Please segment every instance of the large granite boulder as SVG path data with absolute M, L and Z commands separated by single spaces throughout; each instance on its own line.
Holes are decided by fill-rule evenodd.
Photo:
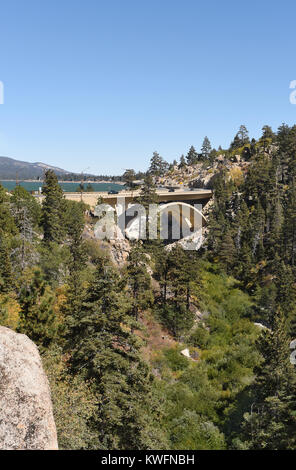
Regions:
M 0 449 L 28 449 L 49 450 L 58 448 L 56 430 L 53 414 L 48 380 L 43 370 L 38 349 L 34 343 L 26 336 L 0 326 Z

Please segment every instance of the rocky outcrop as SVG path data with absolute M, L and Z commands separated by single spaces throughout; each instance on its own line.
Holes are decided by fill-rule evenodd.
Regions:
M 118 266 L 120 267 L 124 266 L 124 265 L 127 261 L 131 247 L 129 241 L 125 239 L 113 239 L 115 240 L 110 240 L 110 252 L 112 261 Z
M 171 251 L 173 247 L 177 246 L 177 245 L 181 246 L 184 250 L 191 250 L 198 251 L 201 247 L 203 243 L 203 230 L 199 229 L 192 234 L 166 246 L 166 251 Z
M 11 450 L 53 450 L 58 448 L 56 430 L 53 414 L 49 387 L 46 375 L 43 370 L 38 349 L 34 343 L 25 335 L 19 334 L 5 327 L 0 327 L 0 449 Z
M 155 177 L 155 183 L 158 184 L 169 187 L 169 186 L 176 187 L 185 188 L 189 186 L 195 188 L 212 189 L 215 176 L 220 172 L 222 168 L 226 170 L 230 178 L 237 178 L 238 176 L 242 177 L 247 172 L 250 162 L 242 161 L 241 156 L 237 155 L 232 156 L 231 159 L 227 159 L 225 155 L 219 154 L 213 162 L 209 162 L 208 166 L 205 162 L 200 162 L 189 166 L 187 165 L 183 167 L 174 166 L 165 176 L 159 177 Z

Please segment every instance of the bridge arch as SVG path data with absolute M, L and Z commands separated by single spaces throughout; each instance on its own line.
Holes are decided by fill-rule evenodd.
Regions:
M 158 208 L 160 223 L 160 237 L 165 240 L 177 240 L 191 238 L 196 234 L 202 235 L 202 226 L 205 224 L 206 220 L 201 211 L 196 207 L 184 202 L 174 201 L 176 202 L 170 202 L 162 205 Z
M 204 222 L 206 222 L 206 219 L 202 212 L 197 209 L 196 207 L 184 202 L 179 202 L 177 201 L 173 202 L 165 203 L 159 206 L 159 212 L 163 211 L 164 209 L 171 208 L 175 206 L 187 207 L 188 208 L 191 210 L 192 210 L 200 217 L 201 217 Z

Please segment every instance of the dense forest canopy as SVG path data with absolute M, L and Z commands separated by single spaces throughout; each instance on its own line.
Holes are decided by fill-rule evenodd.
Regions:
M 67 449 L 296 449 L 296 371 L 290 360 L 289 344 L 296 336 L 296 128 L 282 124 L 276 133 L 266 125 L 259 140 L 250 139 L 246 127 L 241 126 L 228 150 L 212 149 L 209 139 L 205 137 L 199 154 L 192 145 L 184 158 L 169 164 L 155 151 L 138 200 L 145 205 L 157 201 L 154 179 L 167 174 L 174 167 L 183 168 L 200 162 L 209 167 L 222 154 L 223 159 L 213 179 L 214 198 L 208 215 L 205 245 L 198 251 L 187 251 L 176 245 L 168 249 L 159 241 L 132 242 L 126 263 L 122 267 L 115 264 L 105 243 L 86 236 L 84 227 L 93 225 L 83 204 L 65 200 L 53 170 L 46 171 L 43 191 L 45 198 L 42 208 L 33 196 L 19 186 L 9 194 L 0 185 L 0 324 L 27 335 L 38 345 L 50 381 L 60 448 Z M 236 156 L 250 163 L 246 172 L 235 176 L 224 164 Z M 126 176 L 131 183 L 140 176 L 129 170 Z M 191 357 L 180 354 L 187 347 Z

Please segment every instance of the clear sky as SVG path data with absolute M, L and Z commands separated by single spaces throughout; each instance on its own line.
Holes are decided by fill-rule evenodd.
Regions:
M 121 174 L 125 168 L 146 169 L 153 151 L 157 150 L 168 162 L 178 158 L 193 144 L 199 151 L 204 135 L 209 136 L 213 146 L 228 146 L 240 124 L 246 124 L 251 136 L 258 137 L 263 125 L 270 124 L 275 130 L 283 121 L 290 125 L 296 123 L 296 106 L 289 102 L 289 83 L 296 78 L 295 35 L 296 1 L 252 0 L 246 1 L 148 0 L 10 0 L 0 4 L 1 28 L 0 80 L 4 83 L 4 104 L 0 105 L 0 155 L 28 161 L 41 161 L 73 171 L 86 171 L 94 173 Z

